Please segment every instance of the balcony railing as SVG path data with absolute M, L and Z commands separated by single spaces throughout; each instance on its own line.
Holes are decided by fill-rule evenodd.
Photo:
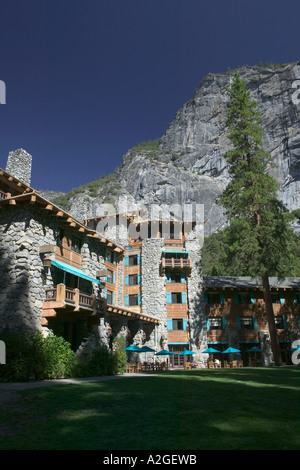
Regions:
M 178 268 L 182 269 L 185 268 L 191 268 L 192 266 L 192 260 L 189 258 L 167 258 L 163 257 L 162 260 L 162 267 L 165 268 L 173 268 L 171 269 Z
M 85 309 L 94 310 L 102 310 L 104 306 L 103 303 L 103 299 L 96 299 L 96 295 L 89 295 L 81 292 L 77 289 L 72 289 L 68 288 L 63 284 L 59 284 L 57 287 L 53 288 L 46 289 L 45 296 L 45 302 L 55 303 L 52 308 L 63 308 L 67 305 L 71 305 L 74 306 L 75 310 Z
M 86 294 L 80 293 L 79 294 L 79 305 L 85 306 L 91 308 L 92 308 L 93 303 L 94 299 L 95 298 L 91 296 Z
M 4 192 L 0 190 L 0 200 L 8 198 L 7 197 L 7 193 Z

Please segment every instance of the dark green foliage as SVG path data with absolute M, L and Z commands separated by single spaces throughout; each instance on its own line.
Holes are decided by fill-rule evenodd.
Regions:
M 124 337 L 116 337 L 113 341 L 113 348 L 115 360 L 115 373 L 122 374 L 125 372 L 126 368 L 127 356 L 126 351 L 123 350 L 126 346 L 126 341 Z
M 137 152 L 146 150 L 147 151 L 155 151 L 159 149 L 159 147 L 160 139 L 156 139 L 154 140 L 150 140 L 138 143 L 133 147 L 130 150 L 130 152 Z
M 33 332 L 25 330 L 12 331 L 5 329 L 0 334 L 0 339 L 5 342 L 6 348 L 6 364 L 0 366 L 0 381 L 26 381 L 33 377 L 37 380 L 50 379 L 69 376 L 73 362 L 74 355 L 69 344 L 63 338 L 50 335 L 45 339 L 40 332 Z
M 105 344 L 100 344 L 93 350 L 90 360 L 86 363 L 77 360 L 74 365 L 73 372 L 73 376 L 79 377 L 108 376 L 118 374 L 122 374 L 125 372 L 126 362 L 126 352 L 123 350 L 125 346 L 125 341 L 121 338 L 115 338 L 113 342 L 113 348 L 111 351 Z
M 202 268 L 204 276 L 249 276 L 247 252 L 238 258 L 235 245 L 230 244 L 232 240 L 228 231 L 225 229 L 213 234 L 209 237 L 205 238 L 202 253 Z M 285 267 L 286 277 L 300 277 L 300 236 L 292 232 L 288 247 L 291 254 L 290 258 L 290 263 Z M 276 276 L 276 272 L 270 272 L 270 276 Z M 245 245 L 247 242 L 247 238 L 245 238 Z M 251 245 L 246 249 L 250 250 Z
M 71 348 L 71 345 L 62 338 L 51 334 L 46 337 L 43 342 L 42 349 L 42 356 L 44 360 L 43 369 L 44 370 L 40 370 L 39 378 L 45 378 L 51 379 L 63 377 L 71 377 L 72 369 L 74 361 L 74 353 Z
M 91 182 L 73 189 L 69 192 L 63 195 L 58 197 L 53 200 L 54 204 L 65 209 L 67 209 L 71 199 L 76 196 L 81 194 L 85 194 L 93 198 L 99 197 L 106 203 L 110 203 L 110 200 L 103 200 L 111 195 L 116 195 L 118 190 L 122 189 L 120 184 L 116 183 L 117 175 L 114 173 L 106 175 L 103 175 Z
M 94 350 L 89 363 L 85 364 L 75 359 L 75 355 L 71 348 L 71 345 L 61 337 L 50 334 L 45 339 L 40 332 L 33 332 L 25 330 L 21 330 L 13 331 L 6 329 L 0 332 L 0 340 L 4 341 L 6 348 L 6 364 L 0 365 L 0 381 L 5 382 L 12 382 L 27 381 L 31 379 L 39 380 L 72 377 L 97 376 L 120 374 L 124 374 L 126 363 L 125 340 L 122 338 L 116 338 L 113 342 L 113 350 L 109 350 L 105 345 L 101 344 Z
M 231 88 L 227 89 L 230 99 L 230 104 L 227 110 L 227 124 L 229 131 L 228 136 L 234 147 L 224 155 L 230 166 L 231 180 L 218 202 L 225 207 L 230 224 L 225 233 L 230 248 L 227 252 L 227 264 L 239 274 L 247 266 L 247 274 L 254 277 L 262 275 L 267 272 L 282 278 L 289 273 L 292 262 L 292 254 L 290 249 L 293 239 L 293 233 L 289 225 L 289 219 L 287 211 L 277 197 L 278 184 L 268 171 L 272 163 L 270 154 L 264 151 L 262 143 L 263 132 L 259 125 L 261 117 L 256 108 L 256 102 L 252 100 L 244 82 L 236 72 Z

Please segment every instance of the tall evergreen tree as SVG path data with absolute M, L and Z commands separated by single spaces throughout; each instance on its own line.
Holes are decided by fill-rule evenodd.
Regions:
M 219 202 L 226 210 L 230 225 L 226 228 L 229 250 L 227 261 L 231 268 L 237 275 L 247 267 L 247 271 L 251 277 L 261 277 L 262 281 L 266 311 L 270 334 L 271 345 L 275 364 L 281 365 L 281 357 L 278 337 L 275 322 L 271 297 L 269 281 L 269 275 L 283 278 L 290 267 L 290 250 L 289 243 L 291 232 L 285 208 L 279 200 L 277 195 L 279 186 L 274 178 L 269 174 L 269 169 L 272 165 L 271 156 L 264 150 L 262 142 L 263 132 L 259 124 L 261 117 L 257 109 L 257 103 L 251 99 L 250 93 L 240 75 L 236 73 L 230 88 L 226 89 L 230 99 L 227 114 L 228 137 L 232 143 L 232 149 L 225 154 L 229 167 L 231 179 Z

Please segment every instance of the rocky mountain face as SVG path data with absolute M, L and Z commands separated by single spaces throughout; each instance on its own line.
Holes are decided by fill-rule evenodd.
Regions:
M 225 222 L 224 212 L 215 202 L 226 186 L 229 180 L 228 168 L 223 156 L 230 147 L 225 124 L 226 115 L 225 110 L 229 100 L 224 88 L 230 85 L 234 71 L 218 74 L 208 74 L 202 81 L 192 97 L 176 114 L 174 119 L 156 145 L 130 149 L 123 158 L 122 162 L 104 191 L 99 180 L 99 190 L 93 188 L 93 193 L 87 185 L 81 187 L 81 191 L 68 195 L 63 205 L 78 220 L 102 215 L 104 202 L 118 204 L 120 196 L 126 197 L 127 209 L 139 208 L 142 204 L 148 207 L 152 204 L 204 204 L 205 224 L 205 237 L 221 228 Z M 245 66 L 238 70 L 245 81 L 253 99 L 257 100 L 258 108 L 262 115 L 261 125 L 264 131 L 264 147 L 272 156 L 277 168 L 270 170 L 280 184 L 280 197 L 290 211 L 300 208 L 300 62 L 274 68 L 255 67 Z

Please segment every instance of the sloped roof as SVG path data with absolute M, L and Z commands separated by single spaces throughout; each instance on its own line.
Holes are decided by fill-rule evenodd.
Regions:
M 16 205 L 20 202 L 24 202 L 30 204 L 37 204 L 42 208 L 51 212 L 53 215 L 58 217 L 76 230 L 96 239 L 108 246 L 117 251 L 123 251 L 123 248 L 105 237 L 101 236 L 95 231 L 77 220 L 64 210 L 39 194 L 40 193 L 24 183 L 0 168 L 0 190 L 8 192 L 7 188 L 11 186 L 15 194 L 0 200 L 0 206 L 11 205 Z
M 262 281 L 260 278 L 254 279 L 250 277 L 209 276 L 203 276 L 203 284 L 204 288 L 218 288 L 222 287 L 233 288 L 258 288 L 262 289 Z M 284 280 L 280 280 L 275 277 L 269 277 L 270 288 L 300 288 L 300 277 L 292 278 L 285 278 Z

